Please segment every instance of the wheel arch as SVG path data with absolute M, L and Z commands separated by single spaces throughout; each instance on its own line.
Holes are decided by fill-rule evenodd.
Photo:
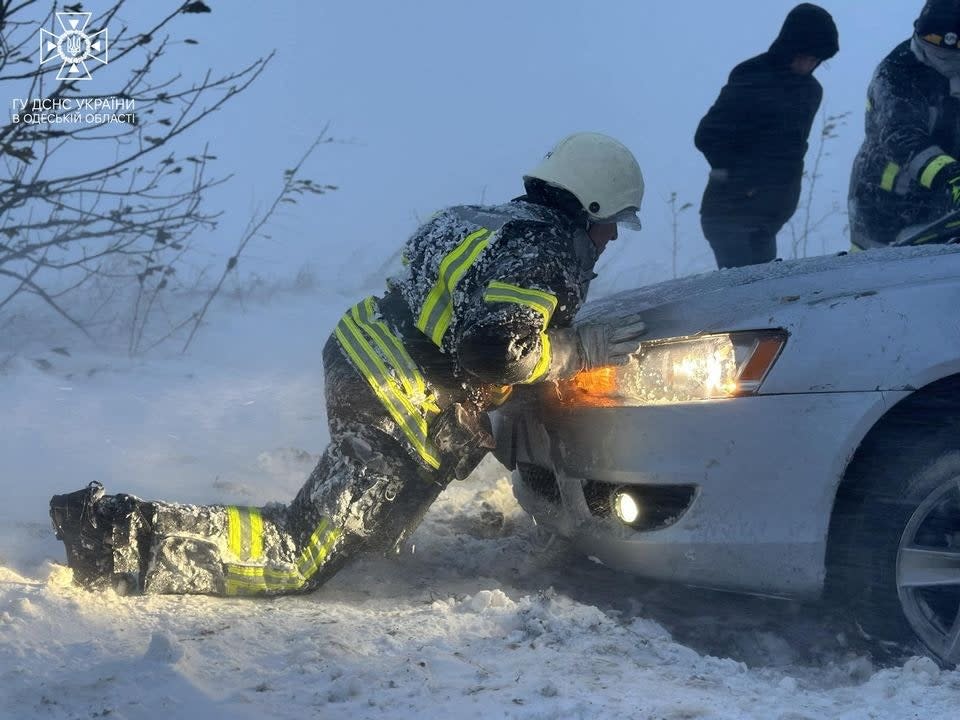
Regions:
M 857 471 L 867 458 L 878 452 L 890 452 L 890 441 L 907 428 L 937 417 L 960 415 L 960 373 L 955 373 L 941 378 L 921 387 L 899 401 L 878 418 L 861 440 L 847 462 L 835 492 L 831 513 L 825 553 L 826 591 L 830 592 L 834 587 L 836 579 L 834 570 L 846 535 L 847 525 L 846 520 L 857 511 L 870 480 Z

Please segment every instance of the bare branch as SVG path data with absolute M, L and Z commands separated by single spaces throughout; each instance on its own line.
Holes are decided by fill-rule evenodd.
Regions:
M 23 285 L 42 299 L 61 316 L 78 329 L 89 339 L 93 341 L 94 339 L 84 325 L 69 314 L 57 303 L 53 297 L 39 286 L 29 277 L 20 275 L 0 268 L 0 275 L 4 275 L 12 278 L 21 281 Z
M 282 203 L 294 192 L 300 182 L 299 175 L 302 166 L 320 144 L 331 141 L 326 136 L 329 126 L 327 125 L 301 157 L 292 169 L 285 171 L 283 186 L 274 199 L 272 203 L 259 219 L 253 219 L 241 239 L 234 254 L 230 257 L 217 282 L 195 319 L 190 333 L 181 351 L 185 353 L 189 347 L 201 324 L 210 306 L 219 293 L 229 273 L 235 268 L 240 256 L 253 238 L 257 236 Z
M 103 288 L 106 299 L 130 298 L 130 352 L 136 352 L 149 342 L 146 332 L 152 313 L 166 313 L 164 295 L 178 275 L 176 271 L 205 239 L 198 230 L 215 228 L 220 213 L 206 210 L 206 192 L 231 176 L 208 177 L 209 164 L 216 159 L 207 146 L 200 154 L 181 147 L 186 132 L 220 110 L 258 78 L 274 54 L 254 60 L 241 69 L 217 77 L 209 70 L 193 75 L 188 63 L 171 63 L 172 53 L 186 47 L 173 34 L 186 5 L 179 1 L 143 29 L 124 26 L 111 34 L 111 74 L 113 91 L 96 96 L 131 100 L 136 110 L 121 123 L 110 117 L 98 122 L 33 122 L 33 105 L 20 112 L 30 120 L 0 122 L 0 159 L 5 170 L 0 177 L 0 310 L 9 311 L 16 297 L 36 296 L 89 337 L 90 319 L 79 318 L 69 299 L 79 287 Z M 98 99 L 85 93 L 84 83 L 73 80 L 54 80 L 49 68 L 37 66 L 33 51 L 38 23 L 55 31 L 57 5 L 28 0 L 0 0 L 0 84 L 8 88 L 7 97 L 64 102 L 65 112 Z M 81 142 L 110 149 L 97 155 L 106 160 L 78 168 L 64 149 Z M 115 0 L 93 20 L 91 28 L 116 24 L 126 0 Z M 170 322 L 174 328 L 186 328 L 198 315 L 192 312 L 186 320 Z

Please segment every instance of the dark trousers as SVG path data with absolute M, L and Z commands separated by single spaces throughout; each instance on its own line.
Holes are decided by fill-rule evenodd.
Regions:
M 779 228 L 759 223 L 744 222 L 728 217 L 717 218 L 701 214 L 701 224 L 703 232 L 713 251 L 719 269 L 745 266 L 769 262 L 775 259 L 777 254 L 776 235 Z

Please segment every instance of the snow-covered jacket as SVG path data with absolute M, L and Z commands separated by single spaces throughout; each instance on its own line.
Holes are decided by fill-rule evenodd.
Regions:
M 944 194 L 936 191 L 938 176 L 960 156 L 960 100 L 951 96 L 949 79 L 918 60 L 908 40 L 896 47 L 877 67 L 868 90 L 864 141 L 853 165 L 850 188 L 850 213 L 852 240 L 860 247 L 891 243 L 899 232 L 910 225 L 930 223 L 948 210 Z
M 437 356 L 444 356 L 453 374 L 488 383 L 503 385 L 536 381 L 548 373 L 550 356 L 543 337 L 547 327 L 568 327 L 586 297 L 597 254 L 583 227 L 575 224 L 575 220 L 553 209 L 520 199 L 497 207 L 459 206 L 437 213 L 408 240 L 403 257 L 407 272 L 397 285 L 415 330 L 402 324 L 403 338 L 416 347 L 429 369 L 437 367 Z
M 456 206 L 437 213 L 414 233 L 403 250 L 404 274 L 389 281 L 386 295 L 366 299 L 346 313 L 334 331 L 341 345 L 422 459 L 435 468 L 438 460 L 429 440 L 431 420 L 450 402 L 467 403 L 480 410 L 490 407 L 509 385 L 547 380 L 555 357 L 546 329 L 568 327 L 585 299 L 598 253 L 586 232 L 586 222 L 557 210 L 522 198 L 497 206 Z M 555 348 L 558 365 L 561 352 L 569 352 L 569 348 Z

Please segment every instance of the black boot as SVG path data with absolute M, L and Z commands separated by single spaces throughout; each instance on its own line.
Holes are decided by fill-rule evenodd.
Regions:
M 52 496 L 50 503 L 50 515 L 57 538 L 65 544 L 68 566 L 73 570 L 75 582 L 88 589 L 111 587 L 126 592 L 136 592 L 140 586 L 139 557 L 136 527 L 141 523 L 131 523 L 132 515 L 137 514 L 139 501 L 128 495 L 105 496 L 102 484 L 94 480 L 87 488 L 71 493 Z M 116 566 L 115 557 L 122 558 L 121 567 Z

